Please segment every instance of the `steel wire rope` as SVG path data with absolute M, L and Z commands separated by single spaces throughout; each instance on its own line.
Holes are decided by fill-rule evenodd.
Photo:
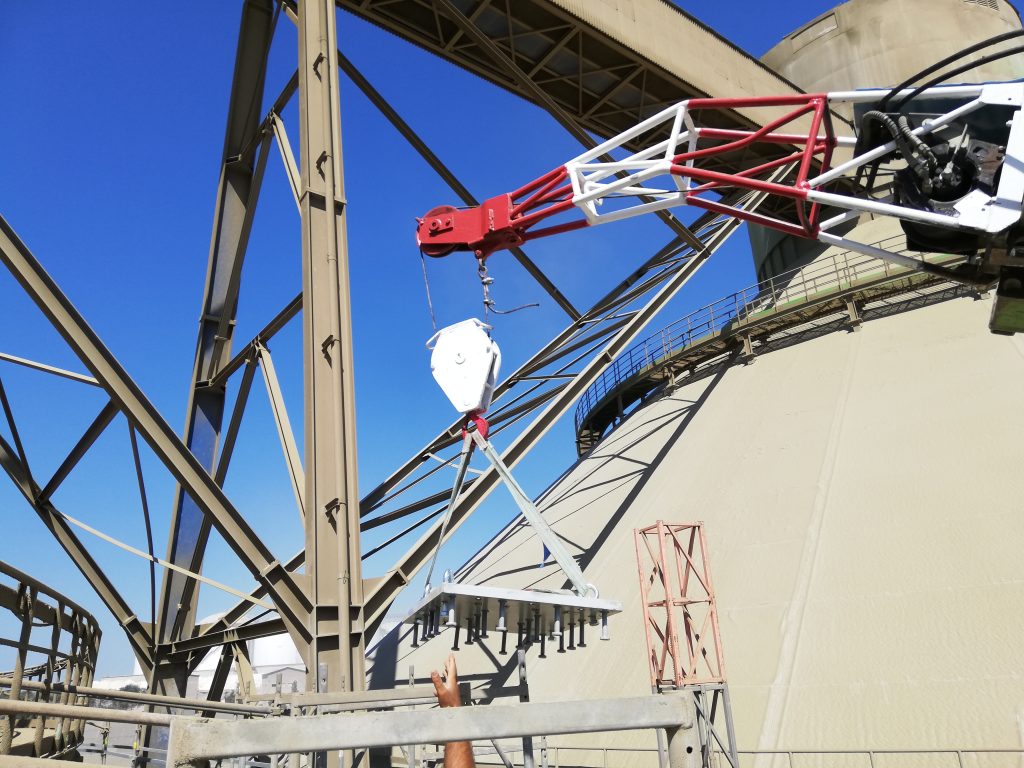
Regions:
M 967 71 L 1008 57 L 1017 54 L 1024 53 L 1024 45 L 1020 45 L 997 52 L 967 63 L 926 82 L 904 97 L 893 107 L 898 110 L 929 88 L 940 84 L 951 77 L 961 74 Z
M 257 599 L 246 593 L 198 573 L 194 572 L 158 557 L 152 557 L 155 563 L 228 593 L 245 601 L 269 610 L 277 610 L 276 606 L 265 601 Z M 53 509 L 54 513 L 68 523 L 128 552 L 144 559 L 151 559 L 150 555 L 135 547 L 119 540 L 61 511 Z
M 425 254 L 421 247 L 419 251 L 421 260 L 422 271 L 424 282 L 427 304 L 431 320 L 434 334 L 438 329 L 435 312 L 433 306 L 427 270 Z
M 496 302 L 490 297 L 490 287 L 494 282 L 494 278 L 489 276 L 484 257 L 478 257 L 478 276 L 481 283 L 483 296 L 484 314 L 484 324 L 488 322 L 490 313 L 492 312 L 497 315 L 509 315 L 524 309 L 540 307 L 540 304 L 536 302 L 527 303 L 508 310 L 501 310 L 496 307 Z
M 1016 30 L 1000 34 L 974 44 L 948 56 L 911 76 L 901 83 L 890 90 L 880 102 L 877 109 L 884 110 L 891 99 L 904 89 L 910 86 L 919 79 L 930 75 L 942 68 L 970 54 L 987 47 L 1011 39 L 1024 36 L 1024 30 Z

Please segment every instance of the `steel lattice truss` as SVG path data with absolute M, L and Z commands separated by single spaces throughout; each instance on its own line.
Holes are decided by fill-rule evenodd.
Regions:
M 241 685 L 246 684 L 247 640 L 288 631 L 310 670 L 309 690 L 347 690 L 362 685 L 363 646 L 400 592 L 428 560 L 440 537 L 440 519 L 450 492 L 448 467 L 457 459 L 461 423 L 451 423 L 362 499 L 355 497 L 354 405 L 351 401 L 351 328 L 348 313 L 337 81 L 345 73 L 468 206 L 478 201 L 337 48 L 333 0 L 249 0 L 244 6 L 230 102 L 208 270 L 184 439 L 168 424 L 7 223 L 0 217 L 0 260 L 92 375 L 86 376 L 4 356 L 7 360 L 102 388 L 109 400 L 50 479 L 34 476 L 1 384 L 0 397 L 13 444 L 0 437 L 0 465 L 126 632 L 153 692 L 184 694 L 184 680 L 212 648 L 222 649 L 209 698 L 220 698 L 231 664 L 239 665 Z M 689 229 L 667 212 L 659 212 L 672 234 L 668 243 L 590 308 L 580 311 L 520 250 L 514 255 L 568 315 L 568 325 L 498 387 L 489 420 L 504 445 L 503 460 L 514 468 L 738 227 L 736 218 L 708 214 Z M 638 114 L 647 114 L 679 96 L 635 62 L 621 67 L 590 62 L 583 53 L 587 30 L 565 22 L 530 33 L 548 42 L 527 59 L 521 20 L 509 23 L 505 38 L 484 27 L 500 16 L 501 3 L 458 4 L 438 0 L 410 4 L 434 21 L 439 37 L 417 43 L 443 47 L 453 61 L 472 54 L 477 72 L 542 105 L 588 148 L 595 144 L 588 131 L 610 132 L 636 116 L 615 103 L 632 89 L 639 89 Z M 142 489 L 135 435 L 141 436 L 178 484 L 162 585 L 153 625 L 139 619 L 148 612 L 128 604 L 51 498 L 118 413 L 127 418 Z M 249 525 L 222 488 L 257 371 L 268 390 L 296 499 L 306 514 L 306 548 L 297 554 L 274 552 Z M 266 164 L 279 153 L 303 220 L 304 289 L 251 339 L 232 339 L 244 259 Z M 257 584 L 215 623 L 196 628 L 197 589 L 210 530 L 217 529 Z M 306 466 L 302 466 L 267 345 L 287 323 L 302 318 L 307 359 Z M 299 27 L 300 66 L 266 114 L 261 113 L 268 51 L 279 17 Z M 450 537 L 499 484 L 493 468 L 470 481 L 454 506 L 445 538 Z M 580 78 L 575 95 L 552 96 L 569 78 L 553 72 L 559 54 L 575 45 L 579 65 L 596 77 Z M 383 578 L 363 582 L 359 562 L 385 549 L 398 553 Z M 302 114 L 296 155 L 281 118 L 282 109 L 299 94 Z M 368 552 L 359 547 L 359 532 L 394 525 L 398 531 Z M 389 4 L 339 2 L 341 6 L 381 24 Z M 725 200 L 730 205 L 753 211 L 765 196 L 751 191 Z M 311 280 L 323 252 L 339 271 L 334 280 Z M 271 617 L 257 621 L 248 616 L 254 605 L 273 608 Z M 349 592 L 338 592 L 339 573 L 351 576 Z M 431 25 L 406 14 L 403 21 L 423 30 Z M 591 86 L 603 77 L 613 81 L 602 94 Z M 312 397 L 322 415 L 311 425 Z M 528 15 L 546 7 L 530 2 Z M 229 389 L 237 394 L 229 411 Z

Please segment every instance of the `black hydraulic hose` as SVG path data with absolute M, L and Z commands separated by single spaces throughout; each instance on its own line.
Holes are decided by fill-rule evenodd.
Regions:
M 903 89 L 909 87 L 920 78 L 925 77 L 954 62 L 967 55 L 994 44 L 1018 37 L 1024 36 L 1024 30 L 1016 30 L 992 37 L 963 49 L 918 72 L 889 91 L 879 103 L 878 108 L 884 110 L 892 98 Z
M 914 133 L 909 124 L 909 120 L 905 115 L 901 115 L 897 122 L 900 132 L 905 138 L 915 149 L 917 153 L 923 157 L 928 166 L 929 173 L 933 174 L 938 171 L 938 161 L 930 146 Z
M 907 142 L 907 138 L 895 120 L 887 114 L 877 110 L 872 110 L 865 113 L 862 118 L 862 123 L 872 120 L 881 123 L 884 128 L 888 131 L 898 147 L 903 153 L 909 161 L 914 154 L 913 147 Z
M 870 120 L 874 120 L 882 124 L 890 133 L 894 139 L 899 140 L 900 136 L 899 128 L 894 120 L 882 111 L 876 110 L 872 110 L 867 112 L 863 115 L 862 122 Z
M 931 173 L 938 169 L 938 162 L 931 150 L 921 139 L 913 134 L 905 117 L 900 115 L 899 123 L 888 115 L 877 110 L 872 110 L 864 114 L 862 122 L 873 120 L 880 123 L 891 135 L 897 146 L 916 175 L 923 181 L 928 181 L 931 177 Z
M 914 90 L 893 107 L 894 112 L 902 109 L 904 105 L 921 94 L 924 90 L 933 87 L 954 76 L 960 74 L 976 67 L 982 66 L 1019 53 L 1024 53 L 1024 44 L 998 52 L 968 63 L 940 76 L 928 81 Z

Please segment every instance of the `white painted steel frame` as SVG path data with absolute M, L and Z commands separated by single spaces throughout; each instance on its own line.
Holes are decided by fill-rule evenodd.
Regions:
M 528 523 L 547 548 L 563 572 L 569 579 L 576 593 L 581 596 L 598 597 L 599 591 L 594 584 L 588 583 L 578 563 L 565 548 L 561 540 L 551 529 L 530 498 L 520 486 L 499 454 L 488 441 L 483 438 L 478 431 L 470 431 L 470 436 L 498 473 Z
M 919 96 L 969 100 L 967 102 L 913 130 L 915 136 L 925 137 L 986 106 L 1011 106 L 1017 108 L 1011 123 L 1001 178 L 994 198 L 976 190 L 956 204 L 954 215 L 914 209 L 881 200 L 859 198 L 848 194 L 824 192 L 820 188 L 892 153 L 897 147 L 893 140 L 808 179 L 802 195 L 806 201 L 845 209 L 847 213 L 824 222 L 808 236 L 906 266 L 920 263 L 916 260 L 882 249 L 828 234 L 828 230 L 860 213 L 872 213 L 945 228 L 995 234 L 1017 223 L 1021 218 L 1024 190 L 1024 82 L 929 88 Z M 687 194 L 696 191 L 691 178 L 673 170 L 673 158 L 685 144 L 687 153 L 694 151 L 703 129 L 696 124 L 688 100 L 667 108 L 626 131 L 569 161 L 564 166 L 573 189 L 572 201 L 592 225 L 613 222 L 672 207 L 687 205 Z M 613 162 L 600 161 L 601 156 L 624 149 L 628 143 L 670 124 L 670 137 Z M 888 95 L 886 89 L 824 93 L 829 104 L 874 102 Z M 598 208 L 607 200 L 641 196 L 654 199 L 603 213 Z M 835 147 L 854 147 L 857 139 L 851 136 L 836 136 Z M 651 184 L 656 178 L 666 182 L 660 185 Z M 681 165 L 693 167 L 693 158 Z M 815 141 L 828 141 L 827 137 L 817 136 Z M 909 88 L 896 96 L 910 94 Z

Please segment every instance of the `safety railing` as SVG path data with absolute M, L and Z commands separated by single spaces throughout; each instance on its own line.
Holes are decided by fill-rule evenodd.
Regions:
M 13 651 L 13 669 L 0 675 L 0 689 L 4 689 L 8 700 L 44 701 L 54 695 L 59 705 L 75 704 L 82 698 L 68 691 L 67 686 L 89 686 L 93 679 L 101 633 L 98 624 L 91 614 L 60 593 L 5 563 L 0 563 L 0 608 L 6 609 L 5 625 L 16 627 L 15 637 L 0 638 L 0 644 Z M 73 749 L 82 739 L 83 720 L 62 713 L 50 717 L 7 709 L 0 717 L 0 755 L 15 753 L 30 756 L 57 755 Z
M 44 741 L 43 757 L 73 759 L 77 756 L 89 755 L 102 764 L 148 765 L 159 768 L 166 764 L 166 750 L 144 746 L 143 728 L 167 729 L 171 724 L 172 715 L 154 709 L 202 714 L 204 718 L 221 720 L 265 718 L 282 712 L 281 708 L 268 703 L 250 704 L 193 699 L 128 691 L 100 689 L 54 682 L 49 690 L 51 698 L 70 695 L 68 703 L 27 698 L 0 699 L 0 716 L 15 716 L 46 724 L 47 733 L 52 734 L 57 723 L 64 719 L 80 725 L 76 739 L 61 749 L 59 743 L 46 748 L 53 736 Z M 24 681 L 26 694 L 40 693 L 41 684 Z M 227 762 L 222 768 L 246 768 L 247 762 L 240 760 Z M 33 756 L 21 741 L 13 754 Z M 10 678 L 0 678 L 0 687 L 10 685 Z M 88 704 L 78 703 L 82 699 L 88 700 Z
M 907 768 L 919 766 L 930 768 L 1017 768 L 1024 757 L 1024 748 L 967 748 L 963 749 L 880 748 L 876 749 L 806 749 L 738 750 L 741 768 L 752 768 L 763 765 L 767 768 L 824 768 L 828 766 L 846 768 Z M 666 764 L 666 756 L 654 747 L 644 748 L 571 746 L 547 746 L 547 759 L 551 768 L 617 768 L 624 763 L 657 766 Z M 727 765 L 724 755 L 716 751 L 712 757 L 712 764 Z M 636 755 L 646 755 L 649 760 L 637 761 Z
M 855 288 L 861 282 L 890 277 L 894 280 L 912 274 L 910 269 L 855 252 L 848 251 L 831 255 L 806 267 L 794 269 L 740 290 L 686 315 L 636 344 L 617 358 L 582 395 L 575 411 L 575 427 L 577 434 L 590 415 L 626 382 L 645 370 L 726 330 L 759 321 L 813 302 L 826 296 Z M 897 248 L 904 236 L 896 235 L 873 244 L 878 247 L 902 253 L 912 252 Z
M 87 724 L 86 737 L 77 747 L 77 752 L 83 757 L 83 762 L 104 765 L 141 766 L 145 765 L 157 768 L 166 765 L 166 749 L 142 746 L 142 726 L 137 726 L 124 734 L 131 737 L 131 743 L 122 742 L 115 736 L 112 728 L 115 724 L 109 722 L 89 720 Z M 90 734 L 90 728 L 95 730 Z

